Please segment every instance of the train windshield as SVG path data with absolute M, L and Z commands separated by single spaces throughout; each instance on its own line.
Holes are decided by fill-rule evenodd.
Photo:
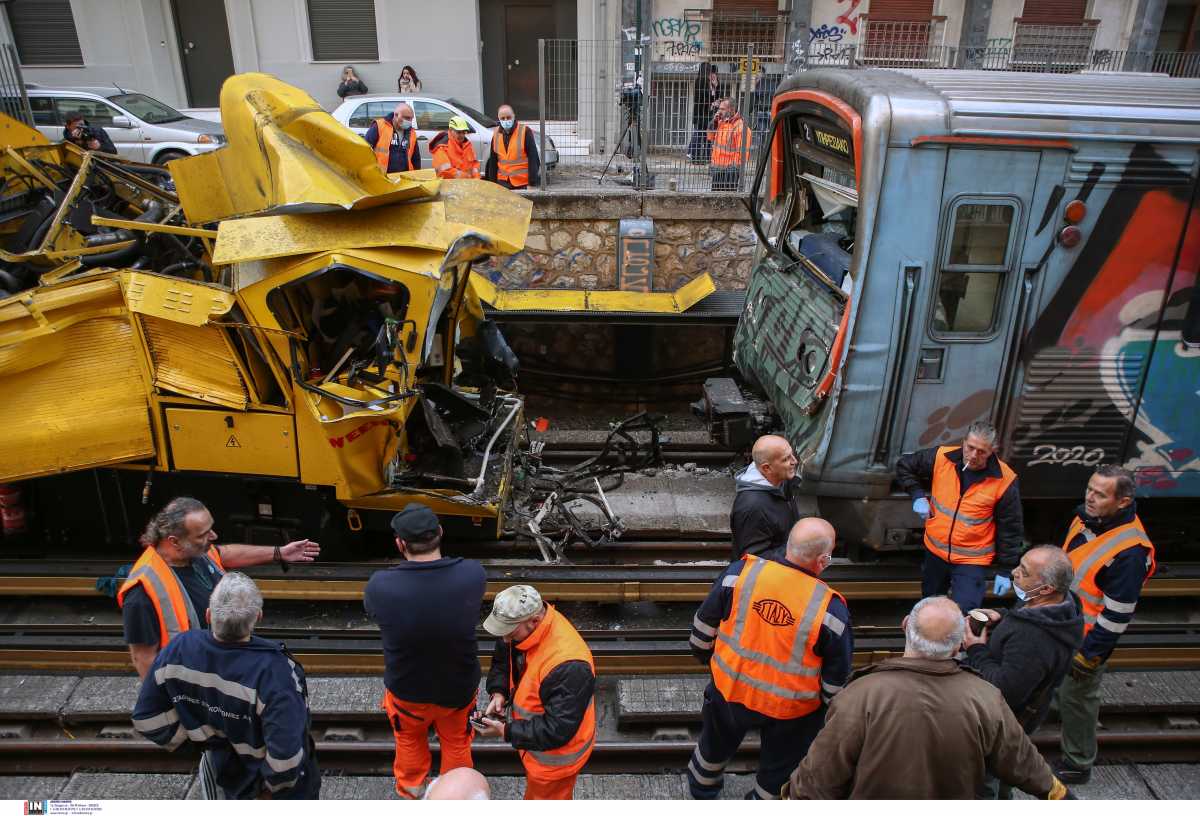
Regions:
M 855 225 L 858 203 L 851 136 L 846 130 L 814 112 L 781 116 L 773 134 L 767 166 L 756 181 L 755 193 L 756 215 L 764 237 L 775 252 L 793 262 L 808 259 L 839 287 L 843 285 L 855 239 Z

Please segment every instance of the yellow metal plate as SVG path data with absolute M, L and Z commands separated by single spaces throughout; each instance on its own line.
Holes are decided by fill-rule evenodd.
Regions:
M 154 373 L 154 384 L 158 388 L 235 409 L 245 409 L 249 403 L 249 391 L 234 358 L 234 352 L 224 329 L 215 324 L 194 326 L 145 315 L 141 317 L 145 340 Z
M 298 476 L 293 419 L 288 415 L 196 409 L 169 408 L 165 411 L 167 428 L 175 468 L 182 470 L 240 473 L 287 477 Z
M 372 149 L 363 139 L 332 118 L 310 95 L 265 73 L 245 73 L 228 78 L 222 86 L 220 101 L 222 122 L 229 144 L 215 151 L 169 163 L 186 216 L 194 224 L 271 211 L 309 212 L 367 208 L 398 201 L 430 197 L 440 182 L 398 174 L 390 177 L 379 168 Z
M 133 312 L 196 326 L 204 325 L 213 317 L 227 314 L 235 302 L 234 294 L 222 288 L 177 278 L 140 272 L 126 272 L 119 275 L 127 306 Z
M 532 289 L 514 290 L 500 289 L 485 276 L 472 270 L 471 277 L 472 286 L 479 298 L 501 311 L 579 311 L 612 312 L 681 313 L 717 290 L 707 271 L 673 292 L 653 292 L 645 293 L 603 290 Z
M 81 469 L 153 456 L 155 451 L 150 424 L 145 384 L 138 366 L 139 345 L 127 318 L 97 317 L 77 321 L 63 330 L 0 349 L 0 393 L 7 395 L 0 403 L 0 481 Z
M 35 129 L 5 114 L 0 113 L 0 147 L 24 147 L 34 145 L 49 145 L 49 141 L 45 136 Z

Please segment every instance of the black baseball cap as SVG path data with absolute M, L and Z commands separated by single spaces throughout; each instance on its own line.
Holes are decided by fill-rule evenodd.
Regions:
M 403 540 L 421 540 L 426 539 L 438 532 L 440 526 L 438 518 L 434 512 L 426 506 L 415 502 L 409 504 L 396 514 L 391 521 L 392 528 L 396 536 Z

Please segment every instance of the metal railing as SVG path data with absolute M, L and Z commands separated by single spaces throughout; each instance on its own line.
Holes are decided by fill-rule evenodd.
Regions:
M 15 48 L 11 43 L 0 44 L 0 111 L 33 127 L 33 117 L 20 66 L 20 61 Z
M 903 21 L 873 20 L 866 14 L 859 16 L 862 33 L 858 54 L 860 62 L 867 64 L 902 65 L 906 63 L 920 66 L 928 61 L 931 50 L 944 48 L 945 18 L 939 17 L 923 21 Z
M 558 166 L 544 175 L 545 185 L 557 188 L 633 187 L 639 189 L 668 189 L 697 192 L 713 190 L 746 191 L 758 149 L 769 126 L 770 104 L 783 72 L 783 60 L 761 55 L 757 42 L 741 43 L 739 54 L 710 55 L 705 44 L 683 53 L 672 43 L 649 37 L 631 64 L 628 44 L 618 41 L 541 40 L 541 118 L 559 153 Z M 712 167 L 712 131 L 718 101 L 728 97 L 749 131 L 739 150 L 736 166 Z M 697 38 L 707 30 L 681 28 L 662 30 Z M 727 40 L 719 47 L 727 52 L 734 47 Z
M 1096 23 L 1087 23 L 1080 25 L 1049 25 L 1016 23 L 1011 50 L 1010 65 L 1011 70 L 1034 70 L 1039 72 L 1066 73 L 1078 71 L 1087 65 L 1097 30 Z

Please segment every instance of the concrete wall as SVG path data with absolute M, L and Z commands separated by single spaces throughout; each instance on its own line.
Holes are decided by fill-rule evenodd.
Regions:
M 530 288 L 551 287 L 597 289 L 616 289 L 616 247 L 619 219 L 648 216 L 655 220 L 655 290 L 673 290 L 707 270 L 721 289 L 746 288 L 756 240 L 745 209 L 736 195 L 687 195 L 665 192 L 594 194 L 547 192 L 524 193 L 534 202 L 533 218 L 525 250 L 511 257 L 491 260 L 483 270 L 503 288 Z
M 84 63 L 82 68 L 29 67 L 24 69 L 26 80 L 48 85 L 105 85 L 114 83 L 145 92 L 177 107 L 188 106 L 169 0 L 71 0 Z M 394 91 L 401 66 L 413 64 L 428 92 L 454 96 L 477 108 L 482 102 L 479 19 L 476 0 L 443 0 L 418 4 L 409 0 L 374 0 L 380 59 L 370 62 L 352 61 L 372 92 Z M 305 0 L 224 0 L 229 26 L 235 71 L 266 71 L 311 93 L 324 107 L 333 108 L 340 102 L 335 93 L 343 63 L 313 62 Z

